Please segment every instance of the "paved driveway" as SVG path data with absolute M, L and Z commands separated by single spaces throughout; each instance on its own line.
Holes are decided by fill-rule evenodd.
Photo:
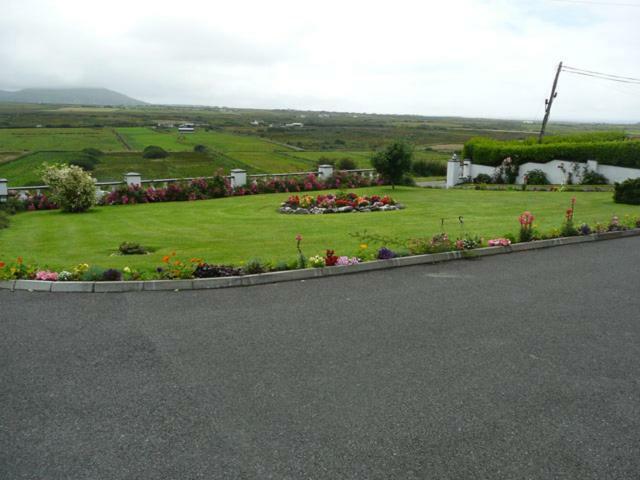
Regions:
M 632 479 L 640 477 L 640 239 L 633 238 L 481 259 L 250 288 L 209 291 L 121 294 L 46 294 L 0 291 L 0 479 L 351 479 L 486 479 L 519 478 Z

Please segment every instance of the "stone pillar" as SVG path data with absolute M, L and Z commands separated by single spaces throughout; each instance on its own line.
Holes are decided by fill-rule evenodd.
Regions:
M 326 165 L 319 165 L 318 170 L 318 176 L 321 180 L 325 180 L 333 176 L 333 172 L 334 168 L 332 165 L 328 165 L 324 164 Z
M 5 202 L 7 201 L 8 193 L 8 183 L 7 179 L 1 178 L 0 179 L 0 202 Z
M 231 169 L 231 185 L 233 188 L 246 186 L 247 182 L 247 174 L 246 170 L 238 169 Z
M 134 172 L 130 172 L 125 174 L 124 179 L 125 182 L 128 186 L 141 185 L 141 175 L 138 173 Z
M 461 176 L 461 172 L 460 163 L 456 155 L 454 154 L 447 164 L 447 176 L 446 187 L 449 188 L 453 187 L 459 183 L 459 179 Z
M 467 179 L 471 179 L 472 175 L 472 164 L 471 160 L 465 159 L 463 163 L 462 176 L 463 178 Z

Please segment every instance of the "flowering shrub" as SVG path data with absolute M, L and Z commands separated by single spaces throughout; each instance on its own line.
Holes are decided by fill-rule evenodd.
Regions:
M 334 250 L 329 250 L 329 248 L 326 252 L 325 258 L 324 258 L 326 267 L 327 266 L 334 266 L 337 264 L 338 258 L 335 254 Z
M 519 236 L 519 242 L 527 242 L 532 240 L 533 234 L 533 230 L 532 225 L 535 218 L 530 212 L 526 211 L 519 216 L 520 229 Z
M 396 253 L 385 247 L 381 247 L 378 251 L 377 256 L 378 259 L 383 260 L 391 259 L 397 257 Z
M 341 266 L 345 266 L 358 264 L 360 263 L 360 259 L 356 257 L 339 256 L 336 262 L 336 265 Z
M 311 267 L 316 268 L 321 268 L 325 266 L 325 260 L 322 256 L 318 255 L 316 255 L 309 258 L 309 263 Z
M 363 212 L 383 210 L 394 210 L 403 208 L 403 206 L 397 203 L 394 199 L 387 195 L 383 196 L 376 195 L 368 196 L 361 196 L 352 192 L 347 193 L 343 192 L 339 192 L 335 194 L 319 195 L 315 197 L 308 195 L 292 195 L 286 201 L 281 204 L 280 213 L 309 213 L 313 214 L 336 213 L 340 213 L 358 211 Z
M 509 239 L 503 238 L 498 238 L 496 239 L 491 239 L 488 241 L 488 245 L 492 247 L 495 246 L 507 246 L 511 245 L 511 241 Z
M 45 194 L 41 194 L 24 191 L 17 193 L 13 192 L 9 192 L 6 204 L 7 211 L 13 214 L 18 212 L 27 211 L 44 210 L 57 209 L 58 205 L 54 202 Z
M 94 205 L 96 198 L 95 186 L 91 175 L 85 172 L 82 168 L 75 165 L 49 165 L 44 168 L 42 177 L 46 184 L 50 186 L 51 197 L 54 202 L 61 207 L 63 211 L 76 213 L 86 211 Z
M 40 271 L 36 272 L 35 277 L 36 280 L 51 281 L 57 281 L 58 279 L 58 273 L 45 270 L 47 271 Z
M 16 261 L 7 263 L 0 260 L 0 280 L 34 279 L 37 270 L 36 266 L 25 264 L 22 257 L 17 257 Z
M 426 254 L 450 251 L 455 249 L 455 244 L 451 241 L 446 233 L 441 233 L 434 236 L 430 239 L 426 238 L 416 238 L 408 240 L 408 245 L 409 251 L 413 254 Z
M 571 200 L 570 208 L 566 210 L 565 216 L 565 220 L 561 229 L 561 236 L 565 236 L 565 237 L 578 235 L 579 233 L 578 229 L 576 229 L 573 222 L 574 218 L 575 204 L 576 200 L 574 196 Z
M 469 250 L 481 247 L 482 243 L 482 238 L 476 236 L 472 237 L 468 235 L 464 237 L 466 238 L 456 240 L 455 246 L 457 250 Z

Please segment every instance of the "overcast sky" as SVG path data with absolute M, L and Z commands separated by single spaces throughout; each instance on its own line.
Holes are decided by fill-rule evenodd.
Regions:
M 542 0 L 342 1 L 172 1 L 111 0 L 107 2 L 59 0 L 0 0 L 0 89 L 14 90 L 26 87 L 103 86 L 152 103 L 179 103 L 241 107 L 278 108 L 534 119 L 541 118 L 557 64 L 561 60 L 573 67 L 640 78 L 640 0 L 562 1 Z M 562 73 L 553 118 L 560 119 L 640 122 L 640 85 L 617 83 Z

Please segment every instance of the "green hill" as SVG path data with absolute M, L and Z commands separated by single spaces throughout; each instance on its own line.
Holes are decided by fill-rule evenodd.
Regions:
M 112 105 L 122 106 L 145 105 L 146 103 L 117 92 L 103 88 L 62 88 L 58 89 L 40 88 L 29 88 L 13 92 L 5 91 L 0 90 L 0 102 L 58 104 L 81 105 Z

